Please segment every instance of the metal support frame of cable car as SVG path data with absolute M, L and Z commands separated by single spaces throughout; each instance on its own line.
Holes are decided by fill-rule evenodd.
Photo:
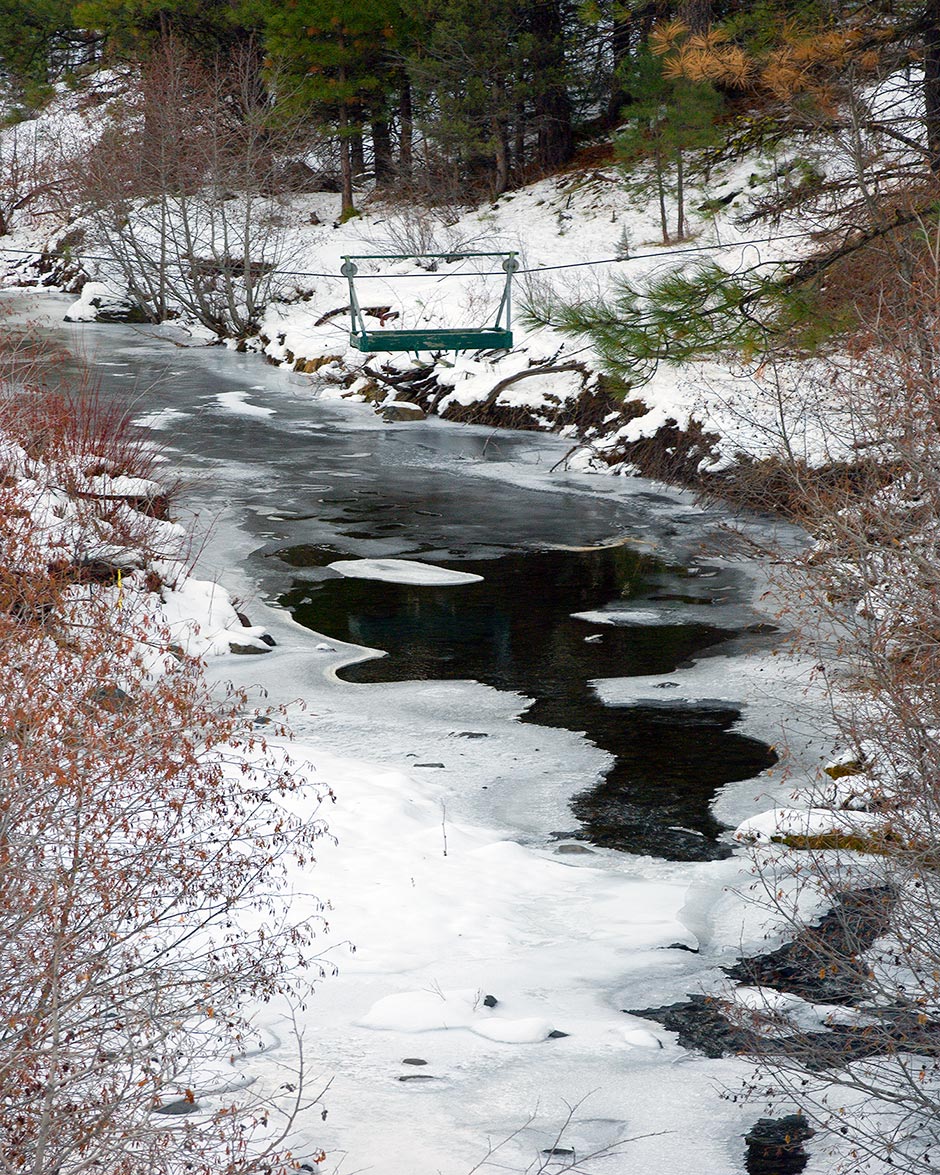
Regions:
M 511 280 L 519 265 L 516 252 L 463 252 L 396 255 L 345 255 L 341 273 L 348 279 L 351 322 L 350 344 L 362 352 L 398 351 L 511 349 L 513 342 L 511 323 Z M 356 262 L 366 260 L 400 261 L 411 259 L 439 259 L 451 262 L 476 257 L 503 257 L 501 267 L 506 275 L 499 307 L 493 325 L 479 328 L 458 328 L 371 330 L 367 327 L 355 288 L 354 280 L 359 271 Z

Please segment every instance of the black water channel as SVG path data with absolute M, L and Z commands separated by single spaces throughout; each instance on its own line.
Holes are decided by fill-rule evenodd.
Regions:
M 669 682 L 662 683 L 664 706 L 605 706 L 587 684 L 592 678 L 665 673 L 733 634 L 708 622 L 710 595 L 683 587 L 686 571 L 623 545 L 587 551 L 534 550 L 448 562 L 445 567 L 482 576 L 481 582 L 445 587 L 411 586 L 349 578 L 327 570 L 322 578 L 297 584 L 279 598 L 299 622 L 332 637 L 385 651 L 388 656 L 359 662 L 340 671 L 343 678 L 360 683 L 423 679 L 473 679 L 535 699 L 522 718 L 526 722 L 581 731 L 616 760 L 601 783 L 573 797 L 572 810 L 580 824 L 576 834 L 600 845 L 683 860 L 711 859 L 731 853 L 709 808 L 717 786 L 753 776 L 776 761 L 772 750 L 730 729 L 739 713 L 731 708 L 676 707 L 668 704 Z M 605 624 L 577 618 L 572 614 L 633 602 L 648 608 L 678 601 L 701 613 L 701 620 L 681 623 Z M 342 550 L 304 546 L 278 550 L 276 559 L 310 570 L 347 556 Z
M 245 569 L 265 598 L 317 632 L 387 653 L 342 669 L 342 677 L 357 682 L 472 679 L 534 699 L 523 721 L 578 731 L 615 757 L 603 781 L 588 780 L 572 801 L 571 826 L 558 831 L 617 848 L 686 860 L 710 859 L 730 853 L 709 808 L 716 789 L 726 782 L 752 777 L 775 761 L 770 748 L 735 731 L 736 710 L 671 706 L 665 681 L 662 706 L 603 706 L 588 684 L 594 678 L 664 673 L 739 636 L 750 620 L 743 577 L 707 553 L 722 549 L 718 518 L 707 515 L 688 499 L 640 481 L 569 474 L 556 467 L 569 443 L 528 433 L 503 433 L 434 421 L 388 426 L 365 405 L 315 401 L 310 381 L 267 368 L 260 359 L 215 349 L 175 350 L 131 327 L 91 326 L 83 330 L 82 348 L 94 357 L 105 395 L 117 397 L 148 423 L 171 463 L 189 482 L 184 498 L 207 518 L 225 511 L 254 545 Z M 343 577 L 325 566 L 338 558 L 415 558 L 484 577 L 481 582 L 448 587 L 408 586 Z M 654 622 L 607 624 L 573 618 L 574 613 L 607 608 L 655 610 Z M 61 327 L 49 332 L 72 343 L 76 332 Z

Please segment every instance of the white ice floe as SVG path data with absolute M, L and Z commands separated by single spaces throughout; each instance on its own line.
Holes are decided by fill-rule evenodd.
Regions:
M 632 611 L 620 610 L 615 611 L 595 610 L 573 613 L 572 618 L 592 623 L 614 626 L 647 626 L 668 623 L 668 618 L 663 612 L 637 609 Z
M 481 581 L 483 577 L 472 573 L 455 571 L 411 560 L 374 558 L 357 560 L 339 560 L 328 565 L 329 569 L 337 572 L 346 577 L 372 580 L 416 586 L 451 586 Z
M 167 428 L 185 418 L 186 414 L 180 411 L 168 408 L 161 408 L 134 418 L 132 423 L 137 427 L 159 431 Z
M 453 1029 L 464 1029 L 493 1041 L 518 1044 L 545 1041 L 554 1029 L 550 1021 L 541 1017 L 507 1018 L 492 1012 L 481 989 L 444 990 L 434 990 L 399 993 L 379 999 L 358 1023 L 363 1027 L 411 1033 Z
M 217 402 L 224 410 L 241 415 L 267 417 L 273 415 L 275 410 L 271 408 L 247 402 L 248 393 L 243 391 L 233 391 L 217 394 L 215 398 Z

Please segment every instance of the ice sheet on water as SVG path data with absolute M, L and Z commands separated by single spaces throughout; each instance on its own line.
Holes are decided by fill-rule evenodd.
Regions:
M 530 1017 L 519 1019 L 507 1018 L 493 1013 L 487 1005 L 485 993 L 480 989 L 467 989 L 406 992 L 385 997 L 376 1002 L 358 1022 L 363 1027 L 407 1033 L 417 1033 L 437 1030 L 464 1029 L 494 1041 L 519 1044 L 545 1041 L 555 1027 L 546 1018 Z
M 453 586 L 481 581 L 483 577 L 476 574 L 455 571 L 412 560 L 386 558 L 382 559 L 341 560 L 330 563 L 328 567 L 346 577 L 372 580 L 416 586 Z
M 622 610 L 614 611 L 592 610 L 572 614 L 573 618 L 593 623 L 617 626 L 626 626 L 633 625 L 644 626 L 661 624 L 668 622 L 662 611 L 636 609 L 630 611 Z
M 210 666 L 211 675 L 267 687 L 272 703 L 303 696 L 309 709 L 297 719 L 298 740 L 288 752 L 318 784 L 330 783 L 338 798 L 328 817 L 338 843 L 322 842 L 316 865 L 292 878 L 299 913 L 313 888 L 332 903 L 330 933 L 321 940 L 340 973 L 320 982 L 299 1020 L 306 1031 L 309 1090 L 331 1081 L 328 1120 L 307 1113 L 297 1124 L 297 1155 L 329 1151 L 328 1169 L 380 1170 L 386 1175 L 468 1171 L 484 1156 L 488 1141 L 508 1140 L 485 1170 L 523 1170 L 555 1144 L 584 1154 L 634 1138 L 597 1167 L 614 1175 L 656 1175 L 686 1166 L 692 1137 L 699 1175 L 723 1175 L 741 1168 L 741 1136 L 757 1114 L 721 1099 L 716 1089 L 736 1085 L 747 1069 L 740 1060 L 707 1061 L 680 1050 L 672 1033 L 621 1010 L 673 1002 L 708 983 L 715 966 L 765 934 L 754 905 L 737 894 L 752 880 L 746 859 L 688 865 L 602 851 L 580 857 L 558 856 L 545 834 L 573 826 L 567 798 L 604 769 L 606 757 L 575 732 L 518 723 L 527 699 L 469 682 L 408 682 L 366 687 L 339 682 L 328 671 L 351 656 L 350 646 L 319 638 L 259 601 L 247 559 L 258 539 L 223 517 L 210 537 L 200 575 L 218 571 L 255 621 L 271 628 L 280 642 L 271 656 Z M 465 1013 L 475 1028 L 403 1036 L 400 1027 L 366 1028 L 360 1022 L 408 996 L 424 1009 L 437 992 L 492 992 L 499 1005 Z M 506 485 L 600 498 L 614 489 L 577 476 L 548 477 L 553 439 L 535 439 L 526 462 L 461 464 L 465 473 Z M 258 1009 L 257 1023 L 283 1040 L 237 1066 L 268 1090 L 282 1086 L 291 1064 L 291 1009 L 274 1003 Z M 687 685 L 687 695 L 751 697 L 757 692 L 745 678 L 733 692 L 730 674 L 716 661 L 705 678 L 664 675 Z M 256 468 L 229 461 L 219 467 L 224 488 L 248 486 L 256 503 Z M 401 1082 L 403 1058 L 417 1054 L 428 1062 L 420 1071 L 434 1080 Z M 538 1042 L 533 1023 L 554 1024 L 569 1036 Z M 347 406 L 326 406 L 326 422 L 352 412 Z M 355 475 L 364 465 L 346 454 L 344 472 Z M 643 683 L 655 698 L 677 691 L 652 688 L 662 677 Z M 415 762 L 444 762 L 442 770 L 413 770 Z M 365 433 L 376 429 L 365 416 L 350 427 Z M 655 502 L 657 522 L 672 508 Z M 198 361 L 208 367 L 217 359 L 206 351 Z
M 246 416 L 256 416 L 265 417 L 274 415 L 275 409 L 254 404 L 248 402 L 248 391 L 231 391 L 217 394 L 215 398 L 218 403 L 224 410 Z
M 168 428 L 186 416 L 185 412 L 169 408 L 162 408 L 135 418 L 132 423 L 138 427 L 154 430 L 162 430 Z
M 667 674 L 593 680 L 591 687 L 607 706 L 634 706 L 697 707 L 722 704 L 737 707 L 742 712 L 735 728 L 774 747 L 787 771 L 774 768 L 755 779 L 725 785 L 717 795 L 713 809 L 719 820 L 733 827 L 773 806 L 786 807 L 795 788 L 806 784 L 830 756 L 835 736 L 820 684 L 814 679 L 815 661 L 805 657 L 756 652 L 749 655 L 704 657 L 692 665 Z

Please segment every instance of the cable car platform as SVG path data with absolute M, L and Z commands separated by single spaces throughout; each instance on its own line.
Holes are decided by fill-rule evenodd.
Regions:
M 409 255 L 376 254 L 372 255 L 344 256 L 341 272 L 348 281 L 351 324 L 350 345 L 363 353 L 390 352 L 506 350 L 513 348 L 513 334 L 511 328 L 511 287 L 513 274 L 520 268 L 515 251 L 482 252 L 462 252 L 449 254 L 418 253 Z M 398 262 L 425 259 L 442 260 L 449 263 L 479 258 L 497 258 L 501 260 L 500 270 L 504 277 L 502 294 L 494 321 L 487 325 L 441 328 L 378 330 L 369 330 L 357 294 L 355 280 L 358 275 L 361 281 L 377 275 L 360 273 L 358 261 Z M 437 274 L 438 278 L 462 276 L 462 274 Z M 393 275 L 389 277 L 413 277 L 418 275 Z
M 412 352 L 427 350 L 431 351 L 497 349 L 511 349 L 513 345 L 513 335 L 511 330 L 494 327 L 478 329 L 449 328 L 445 329 L 368 331 L 350 334 L 350 345 L 363 352 L 404 351 Z

